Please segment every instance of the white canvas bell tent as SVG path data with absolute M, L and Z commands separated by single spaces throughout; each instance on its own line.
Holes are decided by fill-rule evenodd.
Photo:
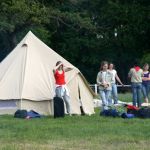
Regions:
M 40 40 L 30 31 L 9 55 L 1 62 L 0 69 L 0 114 L 12 114 L 18 109 L 34 110 L 42 114 L 49 115 L 53 115 L 53 99 L 55 92 L 55 82 L 53 74 L 53 69 L 57 61 L 62 61 L 66 67 L 67 66 L 73 67 L 73 70 L 66 73 L 67 86 L 69 90 L 71 99 L 71 110 L 73 114 L 81 114 L 80 107 L 80 103 L 81 101 L 84 112 L 89 115 L 94 113 L 93 100 L 93 94 L 94 94 L 88 85 L 87 82 L 80 71 L 74 66 L 50 48 Z

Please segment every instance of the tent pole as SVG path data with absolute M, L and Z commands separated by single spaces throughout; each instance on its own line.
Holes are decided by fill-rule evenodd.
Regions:
M 22 97 L 20 100 L 20 109 L 22 109 Z

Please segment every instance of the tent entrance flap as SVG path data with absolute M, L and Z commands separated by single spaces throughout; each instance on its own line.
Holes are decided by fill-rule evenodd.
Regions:
M 88 91 L 88 87 L 85 83 L 84 85 L 84 82 L 81 77 L 82 76 L 78 76 L 78 84 L 80 85 L 78 85 L 80 93 L 80 98 L 82 105 L 83 109 L 85 113 L 86 114 L 90 115 L 95 113 L 93 108 L 94 106 L 93 102 L 92 99 L 93 101 L 93 96 L 89 90 Z
M 78 84 L 78 89 L 79 97 L 79 101 L 80 107 L 81 115 L 85 115 L 84 109 L 82 103 L 81 98 L 79 85 Z

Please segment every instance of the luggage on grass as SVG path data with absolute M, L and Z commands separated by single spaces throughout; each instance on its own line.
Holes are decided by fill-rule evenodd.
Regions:
M 131 105 L 125 105 L 125 106 L 127 109 L 127 113 L 130 114 L 134 114 L 135 117 L 138 117 L 138 114 L 139 108 L 135 106 Z
M 133 114 L 123 113 L 122 112 L 121 117 L 125 119 L 126 118 L 130 119 L 131 118 L 135 118 L 135 115 Z
M 27 116 L 27 110 L 20 110 L 20 109 L 16 111 L 14 115 L 15 118 L 26 118 Z
M 64 103 L 63 99 L 59 97 L 54 97 L 53 101 L 54 99 L 54 118 L 60 117 L 64 117 L 65 116 Z
M 142 107 L 144 108 L 140 108 L 138 112 L 138 117 L 143 118 L 150 118 L 150 107 Z
M 41 115 L 35 111 L 33 110 L 31 110 L 28 112 L 27 113 L 28 118 L 41 118 Z
M 100 112 L 101 117 L 102 116 L 106 116 L 119 117 L 119 112 L 115 109 L 107 109 L 109 110 L 104 110 Z

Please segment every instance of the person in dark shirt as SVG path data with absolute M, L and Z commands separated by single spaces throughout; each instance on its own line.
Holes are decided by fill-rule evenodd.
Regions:
M 142 85 L 142 90 L 145 102 L 148 103 L 149 102 L 148 95 L 149 97 L 150 87 L 150 78 L 149 65 L 146 63 L 145 65 L 144 63 L 143 70 Z

